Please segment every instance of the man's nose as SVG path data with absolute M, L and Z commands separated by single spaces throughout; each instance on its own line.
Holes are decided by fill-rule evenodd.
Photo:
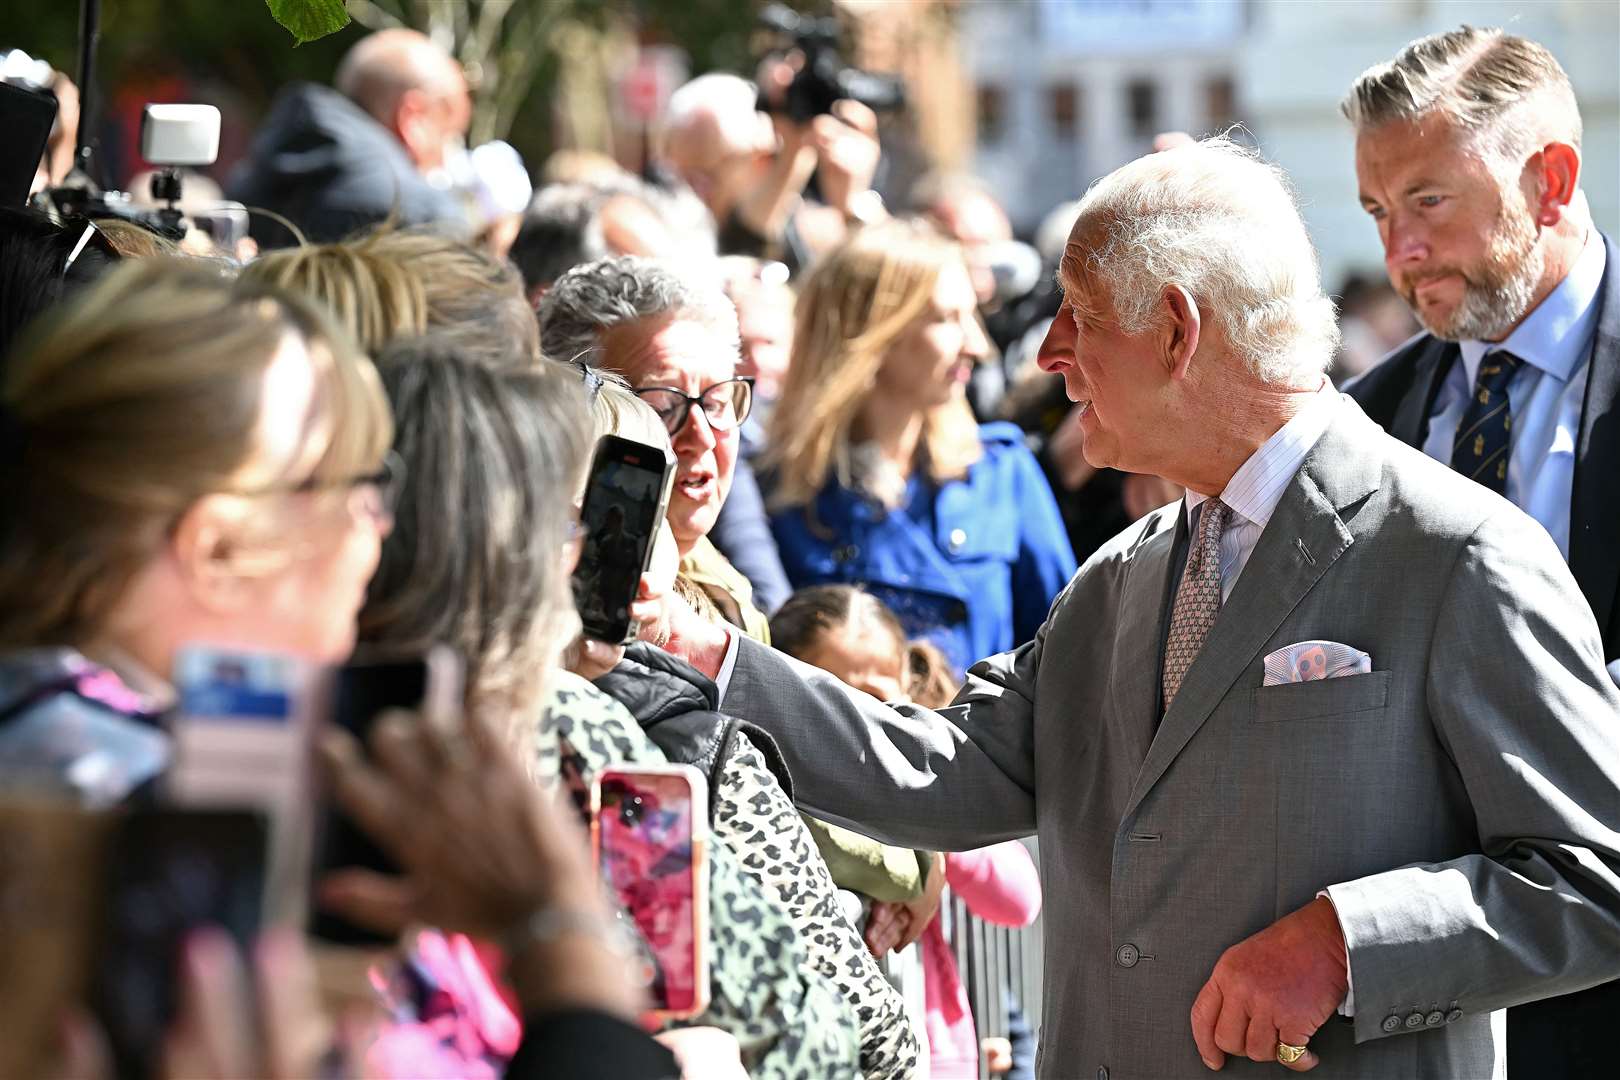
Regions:
M 1385 240 L 1386 264 L 1390 268 L 1424 262 L 1430 254 L 1426 231 L 1408 219 L 1392 218 L 1388 224 Z
M 1065 301 L 1052 321 L 1038 351 L 1036 361 L 1042 371 L 1052 373 L 1073 365 L 1076 358 L 1076 329 L 1070 305 Z

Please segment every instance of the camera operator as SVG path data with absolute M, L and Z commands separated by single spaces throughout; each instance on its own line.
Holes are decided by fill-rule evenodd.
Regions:
M 803 66 L 796 57 L 769 58 L 761 67 L 759 88 L 736 75 L 706 74 L 687 83 L 672 95 L 663 120 L 653 174 L 663 185 L 689 189 L 709 208 L 718 229 L 720 253 L 776 257 L 796 270 L 840 241 L 848 227 L 887 216 L 871 185 L 880 157 L 876 112 L 860 102 L 844 99 L 832 104 L 830 112 L 801 121 L 781 112 L 769 116 L 760 107 L 782 103 Z M 820 194 L 819 204 L 809 204 L 804 197 L 813 174 Z

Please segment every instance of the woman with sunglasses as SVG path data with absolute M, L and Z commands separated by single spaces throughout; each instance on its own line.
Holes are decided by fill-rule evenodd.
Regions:
M 628 256 L 598 260 L 569 270 L 546 294 L 538 307 L 543 352 L 550 357 L 582 360 L 620 375 L 663 420 L 678 462 L 667 518 L 681 553 L 681 575 L 706 594 L 723 616 L 751 636 L 768 643 L 768 619 L 755 605 L 750 580 L 711 542 L 710 533 L 739 476 L 740 429 L 753 407 L 753 379 L 738 376 L 739 332 L 735 309 L 717 286 L 654 260 Z M 769 547 L 768 529 L 760 530 Z
M 65 790 L 91 804 L 115 803 L 159 774 L 169 761 L 169 743 L 156 722 L 173 699 L 167 684 L 177 651 L 191 642 L 289 654 L 323 662 L 342 661 L 354 646 L 356 616 L 392 521 L 385 464 L 393 429 L 389 408 L 372 365 L 308 302 L 263 285 L 232 283 L 202 265 L 160 259 L 129 262 L 62 308 L 11 355 L 0 390 L 0 770 L 3 786 Z

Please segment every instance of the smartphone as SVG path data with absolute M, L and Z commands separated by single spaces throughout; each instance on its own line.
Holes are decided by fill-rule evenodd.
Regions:
M 34 181 L 57 117 L 58 101 L 49 90 L 34 90 L 0 81 L 0 130 L 6 133 L 8 151 L 4 165 L 0 167 L 0 206 L 20 207 L 27 204 Z
M 609 435 L 601 437 L 591 464 L 581 514 L 583 544 L 573 580 L 576 602 L 586 636 L 612 644 L 629 642 L 636 632 L 628 612 L 651 557 L 654 542 L 665 515 L 673 481 L 673 462 L 661 448 Z
M 330 722 L 345 729 L 365 748 L 375 721 L 381 713 L 395 708 L 415 711 L 426 723 L 447 723 L 460 712 L 462 701 L 462 676 L 459 662 L 449 648 L 437 646 L 424 655 L 406 658 L 370 655 L 335 670 L 330 681 Z M 326 873 L 343 868 L 362 868 L 384 873 L 398 873 L 398 868 L 334 802 L 328 801 L 317 829 L 312 879 L 317 884 Z M 356 925 L 320 908 L 311 897 L 309 934 L 332 943 L 352 945 L 392 944 L 393 939 Z
M 707 1008 L 709 992 L 708 935 L 708 798 L 705 776 L 691 765 L 623 766 L 601 770 L 592 783 L 592 844 L 598 870 L 644 942 L 645 980 L 653 1003 L 652 1012 L 664 1019 L 688 1019 Z
M 322 710 L 322 672 L 314 665 L 286 655 L 190 645 L 178 652 L 172 677 L 180 700 L 167 725 L 174 749 L 173 763 L 161 782 L 166 803 L 187 808 L 258 809 L 271 821 L 270 914 L 274 920 L 295 921 L 303 917 L 313 820 L 314 787 L 310 754 L 317 713 Z
M 179 1009 L 178 965 L 187 933 L 204 925 L 222 928 L 242 950 L 250 949 L 263 923 L 269 832 L 266 816 L 254 810 L 190 810 L 147 807 L 120 816 L 112 823 L 104 869 L 101 925 L 91 984 L 91 1005 L 107 1037 L 116 1076 L 139 1079 L 159 1075 L 164 1044 Z

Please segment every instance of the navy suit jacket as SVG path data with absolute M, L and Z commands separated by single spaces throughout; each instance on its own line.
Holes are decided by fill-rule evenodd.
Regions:
M 1605 235 L 1607 262 L 1598 297 L 1599 312 L 1579 433 L 1570 512 L 1569 566 L 1580 588 L 1593 610 L 1602 635 L 1605 662 L 1620 659 L 1620 410 L 1620 249 Z M 1400 440 L 1420 449 L 1428 434 L 1430 412 L 1441 385 L 1461 353 L 1458 345 L 1423 333 L 1344 388 L 1368 416 Z

